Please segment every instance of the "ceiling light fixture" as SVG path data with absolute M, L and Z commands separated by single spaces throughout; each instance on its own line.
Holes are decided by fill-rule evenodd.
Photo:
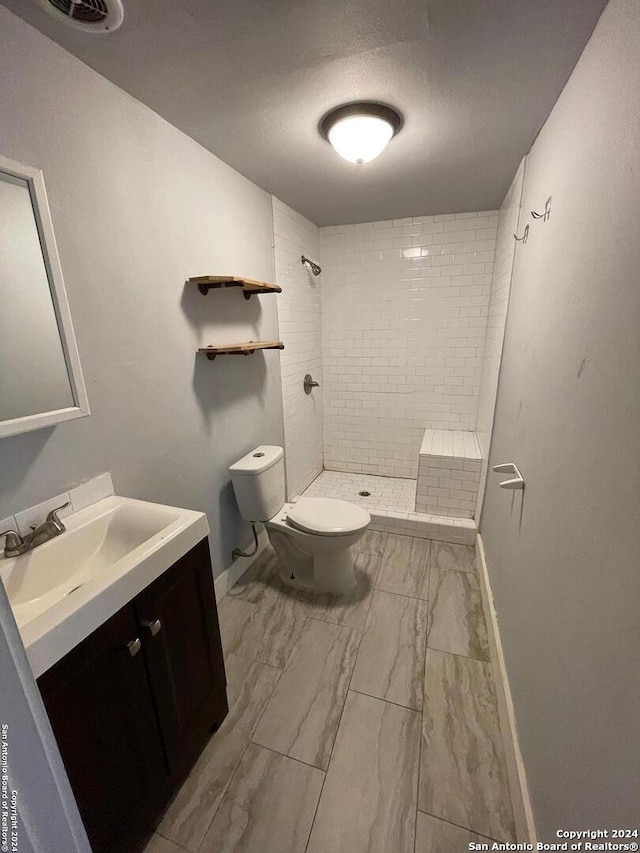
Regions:
M 322 136 L 329 141 L 339 155 L 352 163 L 363 164 L 371 161 L 380 155 L 389 142 L 400 130 L 403 122 L 400 113 L 391 107 L 383 104 L 372 102 L 358 102 L 344 105 L 333 109 L 321 120 L 319 128 Z

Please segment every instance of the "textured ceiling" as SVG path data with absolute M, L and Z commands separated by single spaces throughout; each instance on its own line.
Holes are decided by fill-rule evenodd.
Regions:
M 561 92 L 607 0 L 216 0 L 126 0 L 123 28 L 109 36 L 87 35 L 58 24 L 31 0 L 2 0 L 3 4 L 172 123 L 255 182 L 320 225 L 497 208 L 519 163 Z M 318 121 L 329 108 L 354 99 L 382 100 L 402 111 L 406 125 L 377 161 L 359 167 L 341 160 L 317 132 Z

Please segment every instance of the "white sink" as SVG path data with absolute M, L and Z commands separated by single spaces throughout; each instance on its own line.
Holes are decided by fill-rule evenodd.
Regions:
M 206 516 L 199 512 L 114 496 L 65 518 L 66 532 L 20 557 L 0 561 L 0 574 L 35 676 L 39 676 L 173 564 L 209 532 Z

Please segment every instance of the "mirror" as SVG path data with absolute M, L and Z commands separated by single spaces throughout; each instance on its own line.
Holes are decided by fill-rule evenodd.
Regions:
M 31 167 L 0 157 L 0 437 L 52 425 L 67 420 L 88 415 L 89 409 L 51 221 L 42 172 Z

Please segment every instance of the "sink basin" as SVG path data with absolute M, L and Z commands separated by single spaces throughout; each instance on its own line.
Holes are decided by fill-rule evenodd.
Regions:
M 178 518 L 178 512 L 151 504 L 142 503 L 130 505 L 120 502 L 75 525 L 71 522 L 66 533 L 18 558 L 14 558 L 8 567 L 2 567 L 2 575 L 9 600 L 19 626 L 24 625 L 91 580 L 106 573 L 120 560 L 167 527 Z
M 198 512 L 120 497 L 112 496 L 65 518 L 66 532 L 22 556 L 0 561 L 0 574 L 36 678 L 136 595 L 199 541 L 209 533 L 205 515 Z

